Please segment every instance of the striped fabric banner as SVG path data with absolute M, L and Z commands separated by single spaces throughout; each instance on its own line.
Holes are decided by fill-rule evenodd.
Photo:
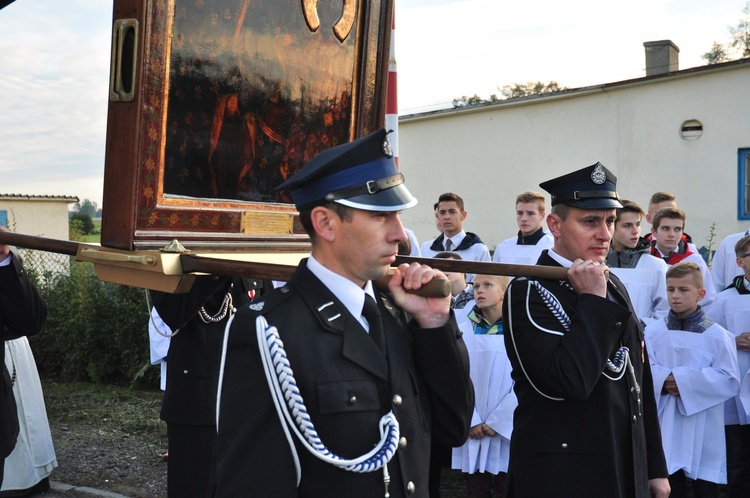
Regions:
M 398 145 L 398 114 L 397 67 L 395 53 L 395 15 L 396 9 L 394 0 L 392 25 L 389 60 L 389 69 L 387 87 L 385 126 L 386 130 L 394 130 L 389 136 L 396 164 L 398 165 L 399 150 Z

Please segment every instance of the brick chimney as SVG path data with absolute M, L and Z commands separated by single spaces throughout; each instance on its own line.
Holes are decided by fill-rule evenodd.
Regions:
M 679 70 L 679 48 L 670 40 L 654 41 L 644 42 L 646 65 L 646 76 L 651 76 L 663 74 Z

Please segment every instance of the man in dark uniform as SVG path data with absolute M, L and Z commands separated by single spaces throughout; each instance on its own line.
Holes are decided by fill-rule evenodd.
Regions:
M 24 269 L 21 257 L 16 250 L 7 245 L 0 244 L 0 329 L 3 341 L 34 335 L 40 331 L 46 319 L 47 311 L 46 303 L 29 279 Z M 0 485 L 3 480 L 4 459 L 14 450 L 19 429 L 17 409 L 12 388 L 12 376 L 4 365 L 5 346 L 3 342 L 0 360 L 3 380 L 0 392 Z M 8 230 L 4 227 L 0 227 L 3 232 Z
M 518 406 L 515 412 L 511 443 L 508 488 L 508 497 L 655 497 L 665 498 L 670 494 L 648 358 L 643 346 L 643 334 L 623 284 L 602 264 L 608 252 L 615 219 L 615 209 L 621 207 L 616 190 L 616 177 L 600 164 L 596 164 L 540 184 L 552 197 L 552 210 L 546 222 L 555 240 L 552 248 L 543 252 L 536 264 L 569 268 L 567 281 L 514 279 L 506 292 L 503 314 L 506 346 L 513 369 Z
M 216 388 L 224 328 L 237 307 L 248 304 L 256 294 L 261 294 L 265 286 L 272 286 L 271 282 L 237 277 L 199 276 L 188 293 L 171 294 L 159 292 L 152 292 L 154 308 L 172 334 L 167 355 L 167 376 L 163 402 L 160 416 L 168 425 L 168 496 L 172 498 L 204 498 L 208 491 L 209 477 L 213 462 L 213 449 L 216 432 Z
M 228 331 L 225 365 L 220 379 L 217 448 L 217 481 L 214 496 L 224 498 L 254 496 L 295 497 L 375 497 L 428 496 L 428 471 L 431 434 L 448 446 L 458 445 L 467 439 L 474 399 L 469 374 L 468 355 L 450 307 L 450 297 L 426 298 L 404 291 L 419 288 L 443 273 L 417 264 L 399 266 L 389 281 L 387 295 L 373 288 L 372 280 L 385 276 L 397 253 L 397 245 L 407 239 L 398 212 L 417 203 L 404 184 L 390 152 L 385 129 L 321 153 L 279 188 L 290 189 L 302 223 L 312 240 L 312 256 L 302 261 L 288 284 L 238 312 Z M 292 426 L 277 412 L 268 383 L 276 374 L 264 372 L 260 354 L 267 350 L 263 326 L 256 337 L 256 319 L 262 316 L 278 330 L 285 353 L 273 349 L 273 359 L 289 361 L 288 369 L 282 368 L 282 389 L 299 389 L 299 399 L 293 395 Z M 382 448 L 396 451 L 388 463 L 353 472 L 332 463 L 329 453 L 351 461 L 374 450 L 381 439 L 380 419 L 390 412 L 395 416 L 400 434 Z M 295 434 L 300 425 L 314 428 L 320 440 L 311 453 Z M 395 420 L 385 417 L 385 435 L 394 434 Z

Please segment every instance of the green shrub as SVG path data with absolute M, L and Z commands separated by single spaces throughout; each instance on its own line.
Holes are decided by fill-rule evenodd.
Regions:
M 70 222 L 80 221 L 82 225 L 81 228 L 84 235 L 91 233 L 95 227 L 94 223 L 90 215 L 86 214 L 78 213 L 73 213 L 70 217 Z
M 41 289 L 48 304 L 48 317 L 43 331 L 30 339 L 40 375 L 74 381 L 86 380 L 96 383 L 111 383 L 136 382 L 148 385 L 157 385 L 158 368 L 143 369 L 149 364 L 148 312 L 143 289 L 104 282 L 98 279 L 91 263 L 71 263 L 70 275 L 45 275 Z

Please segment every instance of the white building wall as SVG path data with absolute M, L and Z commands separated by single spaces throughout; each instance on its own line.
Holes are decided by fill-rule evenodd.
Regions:
M 750 64 L 739 64 L 720 69 L 688 71 L 671 76 L 579 90 L 567 95 L 525 100 L 481 108 L 400 118 L 400 164 L 410 190 L 421 202 L 401 215 L 406 226 L 413 229 L 421 242 L 436 236 L 432 206 L 442 192 L 455 192 L 465 199 L 468 215 L 464 229 L 478 233 L 490 248 L 516 233 L 514 199 L 523 190 L 540 190 L 538 183 L 600 161 L 617 175 L 620 196 L 637 202 L 646 210 L 651 193 L 660 190 L 672 192 L 687 216 L 686 230 L 699 247 L 704 246 L 712 223 L 716 224 L 715 248 L 724 236 L 748 228 L 750 222 L 738 220 L 737 207 L 738 190 L 737 149 L 750 147 Z M 705 128 L 700 140 L 684 141 L 680 132 L 683 121 L 697 118 Z M 644 219 L 644 234 L 650 229 Z
M 0 210 L 7 211 L 8 224 L 12 231 L 22 234 L 65 240 L 69 240 L 68 223 L 68 205 L 74 202 L 58 199 L 42 199 L 26 198 L 17 200 L 0 198 Z

